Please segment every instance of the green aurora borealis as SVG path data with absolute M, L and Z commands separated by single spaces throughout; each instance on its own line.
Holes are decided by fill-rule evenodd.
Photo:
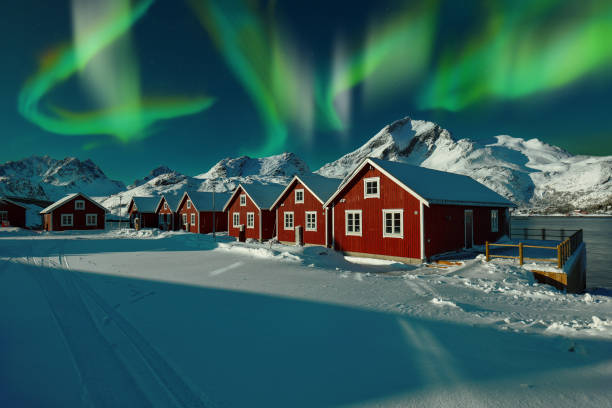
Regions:
M 270 155 L 293 149 L 315 164 L 356 147 L 386 123 L 404 115 L 437 121 L 455 133 L 469 129 L 470 133 L 458 136 L 492 135 L 514 130 L 517 137 L 539 137 L 554 144 L 557 133 L 559 142 L 570 149 L 578 144 L 569 137 L 569 127 L 551 130 L 551 135 L 541 135 L 546 123 L 533 124 L 534 109 L 554 111 L 561 100 L 586 92 L 585 101 L 612 88 L 612 1 L 553 1 L 473 2 L 469 7 L 437 0 L 372 4 L 314 2 L 309 5 L 278 1 L 232 0 L 186 0 L 173 3 L 159 0 L 120 0 L 104 3 L 75 0 L 60 8 L 72 25 L 61 29 L 53 41 L 36 39 L 46 50 L 37 67 L 21 67 L 21 87 L 13 97 L 20 115 L 30 123 L 29 127 L 11 118 L 9 128 L 29 132 L 35 140 L 70 138 L 77 141 L 78 149 L 108 156 L 109 151 L 147 150 L 143 142 L 167 133 L 199 146 L 212 142 L 224 153 L 207 152 L 206 161 L 210 163 L 230 154 Z M 612 123 L 604 121 L 585 132 L 602 140 L 601 153 L 612 154 L 612 144 L 608 141 Z M 582 123 L 593 123 L 605 116 L 599 99 L 592 118 Z M 151 58 L 151 53 L 166 52 L 174 58 Z M 197 157 L 184 150 L 184 155 L 195 167 Z M 215 141 L 219 132 L 230 132 L 220 143 Z M 165 51 L 156 44 L 163 43 L 177 50 Z M 236 111 L 240 120 L 226 120 Z M 590 113 L 585 105 L 576 115 Z M 26 5 L 16 11 L 28 15 Z M 32 56 L 41 52 L 24 49 Z

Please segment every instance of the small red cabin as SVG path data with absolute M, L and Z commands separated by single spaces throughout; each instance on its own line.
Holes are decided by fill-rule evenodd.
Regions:
M 240 185 L 234 191 L 232 195 L 225 205 L 223 210 L 227 212 L 228 222 L 228 232 L 230 236 L 240 238 L 240 230 L 243 229 L 243 238 L 249 238 L 261 241 L 273 238 L 276 232 L 276 214 L 272 209 L 272 205 L 285 187 L 274 184 L 265 185 L 258 183 Z
M 404 262 L 416 263 L 435 255 L 483 244 L 487 241 L 495 241 L 505 235 L 509 235 L 509 207 L 515 207 L 513 203 L 468 176 L 434 170 L 402 163 L 369 158 L 365 160 L 345 180 L 338 190 L 326 203 L 333 215 L 333 248 L 351 255 L 397 260 Z
M 295 176 L 271 207 L 276 213 L 276 218 L 278 222 L 278 232 L 277 237 L 280 242 L 288 244 L 328 246 L 331 241 L 331 223 L 328 223 L 327 212 L 323 204 L 335 193 L 341 180 L 324 177 L 316 174 L 309 174 L 301 176 Z
M 215 232 L 227 231 L 227 216 L 221 209 L 223 205 L 229 197 L 229 193 L 195 192 L 185 192 L 182 197 L 177 207 L 181 228 L 189 232 L 198 233 L 209 233 L 213 232 L 213 224 Z
M 161 230 L 170 231 L 175 231 L 180 229 L 181 225 L 178 212 L 178 205 L 183 195 L 164 194 L 160 199 L 156 207 L 155 213 L 156 213 L 158 220 L 158 225 Z
M 75 193 L 69 195 L 54 203 L 40 212 L 43 217 L 43 228 L 48 231 L 81 230 L 96 230 L 105 229 L 105 219 L 106 209 L 95 201 L 82 193 Z
M 23 206 L 7 198 L 2 197 L 0 200 L 0 227 L 17 227 L 24 228 L 26 225 L 26 207 Z
M 158 217 L 155 210 L 160 198 L 158 197 L 132 197 L 132 198 L 128 206 L 128 211 L 131 227 L 135 228 L 137 222 L 139 228 L 158 228 Z

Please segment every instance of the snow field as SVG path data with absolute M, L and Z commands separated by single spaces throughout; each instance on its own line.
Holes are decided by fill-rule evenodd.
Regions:
M 551 406 L 609 406 L 612 399 L 612 297 L 600 294 L 568 295 L 534 282 L 523 268 L 498 260 L 488 263 L 479 257 L 454 266 L 441 268 L 353 259 L 321 247 L 296 248 L 274 243 L 236 243 L 230 238 L 171 232 L 118 230 L 101 233 L 0 234 L 0 401 L 0 406 L 326 406 Z

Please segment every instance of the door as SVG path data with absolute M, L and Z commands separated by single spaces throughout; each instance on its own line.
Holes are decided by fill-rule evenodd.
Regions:
M 471 210 L 465 210 L 464 215 L 465 223 L 464 221 L 465 229 L 465 248 L 472 248 L 473 244 L 473 211 Z

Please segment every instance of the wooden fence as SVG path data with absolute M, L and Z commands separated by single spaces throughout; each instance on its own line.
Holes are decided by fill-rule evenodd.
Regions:
M 557 268 L 561 269 L 569 258 L 583 241 L 583 229 L 569 231 L 563 230 L 529 229 L 521 229 L 524 239 L 539 239 L 546 240 L 546 238 L 561 238 L 561 242 L 555 246 L 530 245 L 520 242 L 517 244 L 494 244 L 487 242 L 485 243 L 486 255 L 486 261 L 489 262 L 491 258 L 505 258 L 518 259 L 520 265 L 524 265 L 524 260 L 528 260 L 548 262 L 556 262 Z M 556 258 L 540 258 L 524 257 L 524 248 L 531 248 L 544 249 L 556 251 Z M 491 254 L 490 247 L 514 247 L 518 248 L 518 256 L 502 255 Z M 512 235 L 516 236 L 515 231 L 512 231 Z M 565 238 L 566 234 L 571 234 L 569 237 Z M 538 231 L 535 233 L 530 233 L 530 231 Z

